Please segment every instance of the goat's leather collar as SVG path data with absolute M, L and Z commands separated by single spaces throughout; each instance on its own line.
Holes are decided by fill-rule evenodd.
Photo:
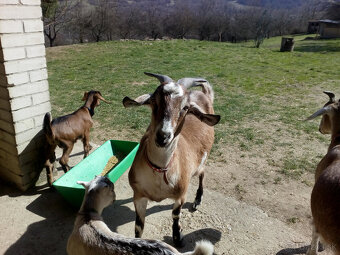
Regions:
M 93 109 L 86 106 L 84 107 L 87 108 L 91 116 L 91 118 L 94 114 L 94 110 Z
M 172 163 L 172 160 L 173 156 L 167 166 L 165 168 L 161 168 L 158 166 L 152 163 L 149 158 L 147 154 L 146 148 L 145 150 L 145 156 L 148 166 L 153 170 L 159 173 L 163 173 L 164 180 L 167 185 L 170 183 L 168 182 L 166 174 L 168 170 L 171 163 Z

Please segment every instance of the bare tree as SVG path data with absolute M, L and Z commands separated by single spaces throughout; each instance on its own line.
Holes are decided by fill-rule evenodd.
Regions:
M 214 0 L 202 0 L 197 8 L 196 15 L 196 19 L 195 17 L 198 34 L 200 40 L 205 40 L 205 39 L 209 40 L 211 36 L 214 32 L 215 31 L 215 27 L 213 23 L 213 19 L 214 15 L 213 16 L 215 5 L 216 7 L 216 1 Z
M 42 1 L 43 18 L 44 26 L 44 33 L 47 38 L 48 38 L 50 47 L 53 47 L 56 39 L 61 30 L 65 27 L 70 20 L 69 20 L 67 15 L 70 10 L 71 10 L 73 6 L 67 1 L 49 0 L 46 0 Z
M 117 17 L 119 18 L 116 19 L 117 25 L 117 30 L 119 37 L 123 39 L 127 39 L 133 37 L 138 32 L 136 32 L 138 25 L 140 14 L 138 7 L 134 6 L 128 7 L 120 6 L 122 7 L 118 7 L 117 13 Z
M 88 4 L 86 0 L 80 0 L 77 5 L 72 14 L 70 26 L 69 30 L 72 35 L 72 36 L 76 38 L 77 42 L 82 43 L 83 43 L 88 40 L 88 36 L 90 32 L 91 26 L 91 10 L 92 6 Z
M 176 1 L 174 8 L 173 6 L 173 11 L 171 12 L 166 20 L 165 27 L 166 25 L 166 33 L 170 35 L 171 37 L 183 39 L 193 28 L 194 24 L 194 13 L 192 7 L 190 7 L 188 2 L 186 1 Z
M 335 20 L 340 20 L 340 0 L 335 0 L 328 2 L 326 6 L 326 12 L 327 18 Z
M 114 19 L 113 21 L 114 14 L 114 10 L 116 6 L 116 2 L 111 0 L 97 0 L 97 3 L 92 12 L 91 19 L 91 31 L 93 39 L 97 42 L 103 39 L 106 34 L 106 39 L 112 39 L 112 36 L 113 32 L 112 27 L 114 24 Z
M 163 18 L 162 14 L 167 12 L 161 10 L 160 6 L 149 4 L 145 5 L 144 6 L 144 12 L 141 16 L 141 17 L 144 21 L 142 25 L 140 27 L 143 33 L 154 40 L 158 39 L 156 38 L 161 38 L 163 30 Z M 167 8 L 163 6 L 162 8 Z

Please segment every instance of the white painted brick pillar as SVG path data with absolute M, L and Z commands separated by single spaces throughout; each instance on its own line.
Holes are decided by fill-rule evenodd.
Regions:
M 45 113 L 51 111 L 49 96 L 44 41 L 41 4 L 40 0 L 0 0 L 0 178 L 9 182 L 16 184 L 20 189 L 25 190 L 35 183 L 42 168 L 41 161 L 41 133 L 43 117 Z

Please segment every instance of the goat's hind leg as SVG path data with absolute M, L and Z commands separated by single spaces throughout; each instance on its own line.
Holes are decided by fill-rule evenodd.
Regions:
M 53 163 L 54 163 L 56 158 L 55 155 L 55 151 L 54 153 L 56 146 L 48 146 L 48 148 L 46 148 L 46 160 L 44 165 L 46 169 L 47 181 L 49 186 L 51 187 L 53 182 L 54 182 L 53 170 L 54 168 Z
M 135 237 L 137 238 L 141 238 L 144 229 L 145 217 L 146 210 L 148 199 L 144 197 L 140 198 L 134 198 L 134 203 L 136 215 L 135 226 Z
M 199 176 L 199 186 L 197 190 L 195 200 L 193 204 L 192 208 L 194 211 L 197 210 L 198 206 L 202 203 L 201 202 L 203 195 L 203 186 L 204 176 L 204 172 L 202 172 Z
M 90 131 L 86 132 L 84 138 L 82 139 L 84 150 L 84 158 L 85 158 L 89 155 L 90 149 L 91 151 L 92 147 L 89 142 L 89 132 Z
M 172 211 L 173 225 L 173 241 L 176 247 L 183 247 L 184 245 L 182 230 L 181 226 L 179 222 L 180 218 L 181 210 L 184 203 L 184 199 L 178 199 L 180 200 L 176 200 Z
M 68 164 L 69 159 L 69 155 L 71 154 L 74 144 L 70 142 L 66 143 L 64 143 L 63 148 L 63 154 L 60 160 L 60 163 L 65 173 L 70 170 L 70 166 Z

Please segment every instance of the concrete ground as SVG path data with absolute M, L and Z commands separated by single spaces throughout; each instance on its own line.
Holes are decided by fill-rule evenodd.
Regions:
M 194 198 L 196 187 L 192 185 L 189 189 L 188 198 L 183 210 L 181 220 L 185 237 L 186 245 L 181 251 L 188 251 L 193 249 L 195 241 L 206 239 L 211 241 L 215 246 L 215 254 L 241 255 L 245 254 L 272 255 L 305 254 L 310 234 L 306 232 L 306 236 L 301 236 L 286 224 L 274 218 L 269 217 L 265 212 L 258 208 L 228 197 L 207 187 L 204 194 L 203 202 L 198 211 L 192 213 L 189 209 Z M 73 223 L 77 212 L 54 190 L 47 187 L 44 173 L 36 188 L 24 193 L 14 189 L 1 183 L 0 198 L 0 211 L 2 215 L 0 219 L 0 254 L 12 255 L 27 254 L 66 254 L 66 244 L 73 227 Z M 132 191 L 128 183 L 127 172 L 115 183 L 117 200 L 113 205 L 105 209 L 103 215 L 105 221 L 112 230 L 130 237 L 134 236 L 134 221 L 135 215 L 132 200 Z M 168 200 L 159 203 L 149 203 L 143 237 L 150 239 L 159 239 L 171 244 L 171 228 L 172 222 L 171 215 L 172 201 Z M 77 143 L 72 154 L 70 165 L 73 166 L 83 158 L 81 144 Z M 64 174 L 59 166 L 58 176 Z

